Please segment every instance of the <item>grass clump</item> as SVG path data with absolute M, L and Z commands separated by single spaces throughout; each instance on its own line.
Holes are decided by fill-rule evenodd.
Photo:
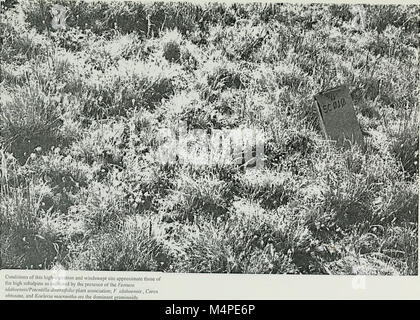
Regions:
M 130 226 L 122 226 L 119 230 L 112 233 L 99 234 L 91 239 L 86 245 L 81 253 L 76 256 L 72 262 L 71 268 L 81 270 L 97 270 L 120 271 L 130 270 L 131 271 L 160 271 L 168 267 L 171 260 L 169 249 L 165 245 L 159 235 L 154 234 L 151 228 L 152 224 L 147 223 L 146 218 L 139 221 L 134 219 L 134 223 Z M 109 252 L 116 253 L 110 256 Z
M 239 201 L 234 204 L 227 220 L 220 220 L 201 223 L 195 226 L 185 234 L 186 242 L 184 249 L 185 255 L 184 261 L 181 257 L 179 264 L 180 271 L 195 272 L 241 273 L 299 273 L 299 266 L 305 262 L 301 261 L 309 257 L 302 249 L 309 245 L 309 234 L 307 228 L 297 226 L 297 221 L 293 222 L 291 217 L 273 215 L 265 211 L 255 203 L 243 201 Z
M 60 112 L 60 98 L 43 92 L 35 84 L 29 87 L 16 89 L 9 96 L 2 99 L 0 129 L 2 138 L 2 142 L 9 146 L 10 150 L 23 164 L 36 147 L 41 147 L 47 149 L 60 143 L 61 138 L 58 130 L 62 123 Z
M 181 46 L 182 38 L 180 34 L 175 30 L 167 33 L 162 37 L 162 54 L 164 58 L 170 62 L 176 62 L 180 61 L 181 57 Z
M 1 262 L 2 268 L 21 269 L 47 269 L 51 267 L 62 260 L 65 255 L 66 250 L 65 241 L 65 222 L 51 212 L 42 209 L 42 201 L 45 194 L 49 192 L 48 187 L 34 181 L 18 187 L 6 187 L 2 178 L 2 194 L 0 200 L 1 243 Z
M 187 174 L 182 174 L 178 179 L 174 190 L 168 197 L 164 199 L 166 210 L 165 220 L 179 219 L 184 220 L 194 221 L 198 215 L 210 218 L 216 218 L 225 215 L 228 209 L 232 196 L 228 182 L 219 179 L 210 175 L 200 176 L 191 176 Z
M 173 79 L 175 72 L 165 72 L 162 66 L 154 64 L 147 64 L 143 62 L 131 63 L 125 60 L 120 60 L 117 67 L 109 69 L 104 73 L 95 72 L 87 83 L 88 90 L 87 95 L 87 102 L 84 107 L 84 115 L 100 119 L 115 116 L 126 116 L 128 110 L 132 110 L 137 108 L 154 109 L 164 100 L 169 98 L 173 94 L 174 88 L 174 83 Z

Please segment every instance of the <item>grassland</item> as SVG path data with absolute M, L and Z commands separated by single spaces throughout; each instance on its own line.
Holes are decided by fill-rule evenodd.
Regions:
M 51 2 L 25 0 L 1 13 L 0 192 L 1 267 L 22 269 L 145 270 L 176 272 L 327 274 L 412 275 L 418 274 L 418 118 L 419 96 L 418 39 L 419 6 L 365 6 L 366 18 L 363 26 L 353 24 L 354 8 L 347 5 L 214 5 L 198 6 L 190 4 L 58 1 L 69 8 L 66 31 L 52 29 Z M 170 127 L 185 120 L 190 128 L 215 129 L 253 126 L 265 131 L 265 170 L 242 170 L 235 165 L 194 165 L 177 162 L 163 165 L 153 158 L 157 129 Z M 313 96 L 320 91 L 344 83 L 349 86 L 367 147 L 341 150 L 323 138 L 313 104 Z

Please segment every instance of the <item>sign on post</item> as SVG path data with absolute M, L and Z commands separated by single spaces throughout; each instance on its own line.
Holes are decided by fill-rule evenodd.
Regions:
M 314 96 L 317 103 L 317 108 L 320 120 L 321 126 L 327 139 L 335 140 L 339 146 L 349 146 L 349 142 L 357 144 L 362 147 L 364 146 L 363 136 L 356 116 L 353 103 L 347 86 L 344 85 L 324 91 Z

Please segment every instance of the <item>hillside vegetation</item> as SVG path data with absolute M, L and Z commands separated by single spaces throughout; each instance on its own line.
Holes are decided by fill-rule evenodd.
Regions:
M 56 267 L 86 270 L 147 270 L 171 272 L 411 275 L 418 274 L 418 129 L 419 86 L 418 49 L 419 6 L 365 6 L 366 20 L 354 25 L 355 9 L 348 5 L 248 5 L 161 3 L 57 1 L 68 8 L 67 29 L 54 30 L 50 9 L 55 2 L 22 0 L 14 6 L 3 4 L 1 16 L 0 135 L 0 248 L 2 268 L 45 269 Z M 155 160 L 157 129 L 171 127 L 184 120 L 190 129 L 225 129 L 255 127 L 265 132 L 264 170 L 243 169 L 234 164 L 199 165 L 177 162 L 164 164 Z M 342 151 L 322 137 L 312 97 L 322 90 L 341 84 L 348 84 L 366 144 L 366 151 L 356 147 Z

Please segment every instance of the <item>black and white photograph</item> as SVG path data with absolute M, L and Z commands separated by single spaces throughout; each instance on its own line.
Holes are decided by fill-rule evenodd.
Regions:
M 0 269 L 79 271 L 145 271 L 169 273 L 396 276 L 418 276 L 419 128 L 419 29 L 420 5 L 247 2 L 195 2 L 52 0 L 1 0 L 0 32 Z

